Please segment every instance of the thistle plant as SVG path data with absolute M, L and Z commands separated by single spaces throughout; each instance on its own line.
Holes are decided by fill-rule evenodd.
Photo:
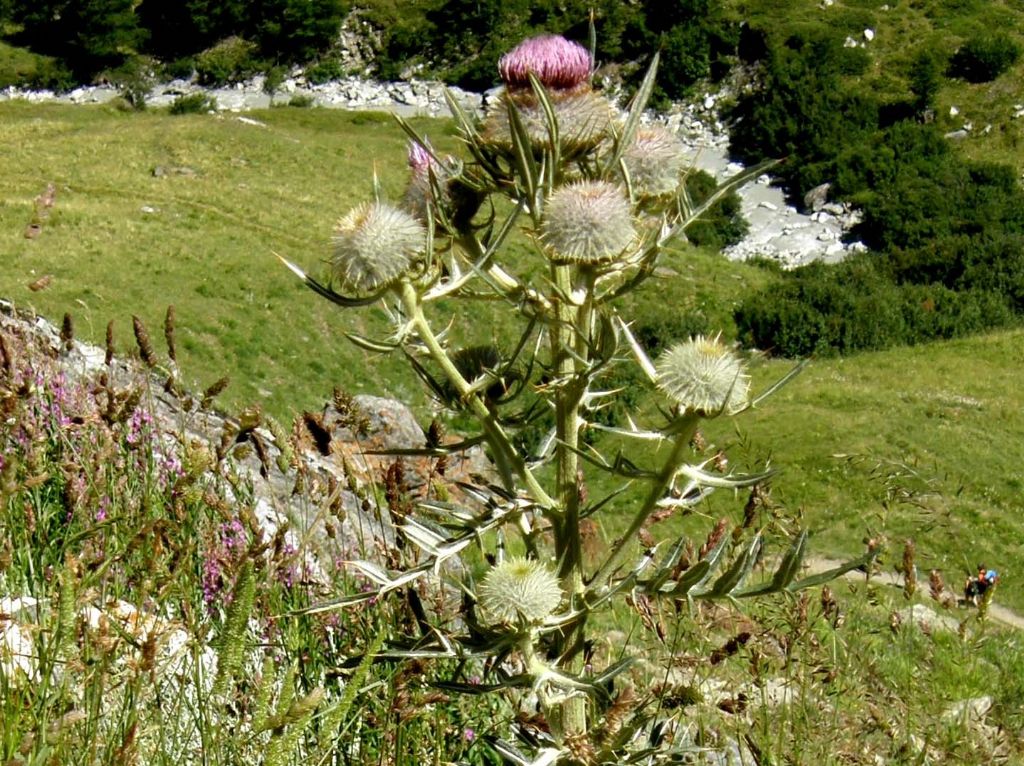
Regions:
M 335 231 L 328 279 L 317 279 L 286 260 L 285 264 L 315 292 L 345 308 L 381 303 L 394 322 L 391 336 L 377 339 L 349 332 L 348 339 L 367 351 L 404 354 L 413 372 L 444 407 L 471 416 L 477 430 L 451 446 L 432 444 L 422 454 L 437 456 L 484 443 L 497 479 L 464 487 L 459 501 L 426 500 L 396 521 L 398 534 L 421 554 L 403 570 L 387 570 L 370 561 L 351 562 L 377 587 L 320 604 L 317 610 L 339 607 L 438 577 L 457 580 L 469 603 L 460 626 L 432 625 L 409 656 L 491 660 L 493 683 L 472 685 L 472 690 L 522 688 L 535 693 L 551 734 L 538 757 L 546 762 L 612 759 L 631 747 L 649 747 L 653 714 L 616 715 L 616 736 L 586 739 L 613 702 L 607 690 L 630 661 L 585 670 L 584 655 L 597 613 L 630 596 L 687 603 L 700 599 L 736 599 L 815 586 L 865 561 L 857 560 L 834 572 L 798 580 L 808 534 L 799 532 L 767 578 L 749 583 L 755 564 L 765 559 L 762 534 L 722 534 L 693 561 L 685 539 L 653 550 L 637 543 L 654 514 L 696 506 L 714 489 L 736 490 L 761 485 L 772 471 L 743 474 L 722 472 L 695 458 L 692 443 L 703 420 L 736 417 L 756 406 L 790 375 L 762 394 L 752 395 L 746 361 L 718 337 L 693 337 L 652 360 L 632 333 L 619 299 L 644 285 L 667 256 L 678 257 L 687 228 L 727 193 L 767 169 L 763 163 L 727 181 L 698 206 L 685 191 L 686 156 L 679 140 L 666 130 L 641 125 L 655 79 L 657 56 L 625 115 L 591 87 L 592 55 L 580 45 L 551 35 L 527 40 L 501 59 L 498 69 L 506 88 L 479 123 L 448 98 L 468 158 L 438 157 L 428 140 L 399 119 L 410 140 L 410 183 L 402 202 L 364 202 L 342 218 Z M 442 309 L 453 301 L 501 301 L 522 327 L 511 354 L 492 347 L 455 348 L 443 330 L 453 321 Z M 663 401 L 661 422 L 617 428 L 599 424 L 594 414 L 617 394 L 606 383 L 611 369 L 636 364 Z M 625 485 L 642 488 L 625 533 L 596 561 L 584 556 L 581 523 L 616 512 Z M 639 446 L 630 457 L 608 458 L 584 443 L 584 433 L 599 427 Z M 498 554 L 496 563 L 484 572 L 446 566 L 475 544 Z M 553 414 L 553 427 L 539 445 L 524 446 L 515 430 L 539 415 Z M 607 472 L 623 487 L 604 497 L 589 499 L 583 488 L 590 472 Z M 532 243 L 542 272 L 506 255 L 516 230 Z M 516 537 L 516 556 L 501 560 L 502 543 Z M 495 746 L 511 759 L 529 762 L 504 741 Z M 397 641 L 387 656 L 403 656 Z M 454 678 L 447 687 L 471 689 Z

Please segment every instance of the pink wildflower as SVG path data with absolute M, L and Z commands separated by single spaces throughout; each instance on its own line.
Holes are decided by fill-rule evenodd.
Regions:
M 529 87 L 529 73 L 533 73 L 546 88 L 557 90 L 570 90 L 584 83 L 591 74 L 592 62 L 589 52 L 582 46 L 557 35 L 541 35 L 524 41 L 500 59 L 498 67 L 501 78 L 508 87 Z
M 435 163 L 430 153 L 429 147 L 415 141 L 410 141 L 408 153 L 408 163 L 413 172 L 417 174 L 421 173 L 425 174 Z

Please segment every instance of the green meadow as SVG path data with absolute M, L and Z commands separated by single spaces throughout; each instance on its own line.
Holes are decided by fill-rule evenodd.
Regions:
M 334 388 L 398 398 L 411 403 L 424 424 L 435 415 L 431 400 L 400 359 L 359 350 L 343 333 L 386 334 L 389 328 L 379 309 L 340 309 L 309 292 L 274 256 L 279 254 L 314 274 L 323 274 L 333 223 L 350 207 L 372 196 L 375 176 L 382 195 L 397 199 L 404 189 L 405 136 L 386 114 L 283 108 L 246 114 L 257 126 L 230 114 L 171 116 L 161 112 L 123 113 L 110 108 L 0 104 L 3 200 L 0 209 L 0 246 L 5 254 L 0 296 L 59 323 L 70 312 L 77 336 L 102 346 L 108 321 L 114 321 L 115 344 L 122 353 L 135 353 L 131 316 L 140 316 L 154 338 L 159 338 L 168 304 L 176 307 L 179 364 L 184 380 L 200 391 L 226 374 L 232 381 L 218 402 L 230 412 L 255 404 L 284 421 L 324 405 Z M 915 539 L 923 567 L 940 569 L 955 582 L 981 558 L 1007 571 L 1000 599 L 1024 609 L 1014 581 L 1019 561 L 1024 420 L 1019 410 L 1018 375 L 1024 361 L 1023 332 L 1015 331 L 930 345 L 817 361 L 762 405 L 730 424 L 709 426 L 711 441 L 725 448 L 734 464 L 754 468 L 767 461 L 781 472 L 773 482 L 773 499 L 814 529 L 816 552 L 825 555 L 855 554 L 869 536 L 889 539 L 895 555 L 908 537 Z M 662 273 L 623 310 L 643 317 L 668 312 L 696 313 L 730 337 L 731 308 L 747 290 L 771 283 L 772 272 L 683 246 L 670 253 Z M 452 337 L 468 342 L 512 337 L 513 328 L 493 304 L 481 303 L 473 316 L 452 316 Z M 35 198 L 50 182 L 56 185 L 56 203 L 36 238 L 25 237 Z M 449 122 L 422 120 L 414 123 L 442 151 L 458 152 Z M 765 388 L 793 365 L 793 361 L 757 358 L 755 382 Z
M 1020 593 L 1024 419 L 1019 406 L 1024 330 L 816 361 L 764 403 L 734 419 L 709 420 L 703 433 L 709 455 L 719 448 L 736 471 L 776 468 L 760 519 L 776 556 L 782 539 L 802 525 L 811 528 L 810 557 L 857 557 L 869 539 L 882 542 L 880 568 L 893 572 L 911 539 L 919 578 L 915 594 L 862 578 L 757 601 L 741 612 L 726 605 L 638 604 L 608 614 L 593 648 L 598 663 L 611 664 L 628 644 L 641 661 L 616 687 L 626 708 L 666 712 L 699 747 L 741 741 L 760 763 L 1019 763 L 1024 691 L 1018 633 L 969 608 L 944 611 L 928 596 L 928 571 L 937 568 L 954 591 L 979 559 L 1002 571 L 995 603 L 1024 612 Z M 332 613 L 306 612 L 312 602 L 358 591 L 368 583 L 344 567 L 304 582 L 302 551 L 262 539 L 230 465 L 202 446 L 182 444 L 180 472 L 169 477 L 164 442 L 141 422 L 82 418 L 70 440 L 51 409 L 58 393 L 46 387 L 10 387 L 11 433 L 27 434 L 16 461 L 0 463 L 0 572 L 11 595 L 31 594 L 52 607 L 35 613 L 32 659 L 40 676 L 9 670 L 13 655 L 0 647 L 0 764 L 498 763 L 490 743 L 531 718 L 496 695 L 461 695 L 430 683 L 483 672 L 479 662 L 359 661 L 365 651 L 418 626 L 404 594 Z M 340 309 L 310 293 L 277 259 L 278 254 L 314 274 L 324 273 L 334 221 L 375 192 L 395 200 L 404 192 L 406 137 L 388 115 L 286 107 L 246 114 L 178 115 L 5 102 L 0 105 L 0 296 L 57 324 L 71 314 L 76 337 L 102 346 L 110 321 L 119 355 L 137 355 L 131 317 L 141 318 L 159 352 L 166 307 L 174 305 L 180 378 L 198 391 L 227 374 L 232 382 L 216 403 L 230 414 L 255 404 L 283 422 L 323 407 L 335 388 L 403 399 L 425 425 L 440 412 L 402 360 L 356 349 L 344 333 L 380 336 L 390 329 L 380 308 Z M 679 244 L 621 312 L 670 331 L 691 317 L 733 339 L 732 309 L 748 290 L 772 286 L 775 272 Z M 686 516 L 652 528 L 658 540 L 682 529 L 698 546 L 720 517 L 740 524 L 745 497 L 719 490 Z M 455 343 L 515 341 L 504 307 L 481 302 L 449 318 Z M 624 379 L 622 395 L 638 425 L 658 423 L 656 402 L 636 379 Z M 797 363 L 749 351 L 755 391 L 767 388 Z M 110 617 L 127 602 L 161 617 L 160 640 L 142 639 L 131 620 Z M 637 498 L 626 492 L 607 516 L 595 545 L 608 544 L 624 529 Z M 899 612 L 920 602 L 953 619 L 953 628 L 921 630 Z M 448 121 L 416 120 L 440 153 L 459 152 Z M 609 458 L 620 449 L 639 463 L 652 456 L 596 432 L 591 445 Z M 983 724 L 958 711 L 957 703 L 981 699 L 991 706 Z M 48 215 L 38 217 L 34 201 L 52 182 L 57 194 Z M 458 615 L 459 600 L 441 594 L 431 610 Z M 97 604 L 108 612 L 91 627 L 75 614 Z M 593 498 L 618 486 L 591 473 Z M 314 527 L 333 530 L 334 516 L 317 511 Z M 386 514 L 379 497 L 364 491 L 364 506 Z M 412 564 L 414 552 L 395 550 L 396 568 Z M 467 571 L 482 567 L 475 547 L 466 559 Z M 529 272 L 529 247 L 512 242 Z M 458 309 L 441 300 L 436 318 Z

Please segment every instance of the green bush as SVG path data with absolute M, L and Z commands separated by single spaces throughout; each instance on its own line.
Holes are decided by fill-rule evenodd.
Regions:
M 992 290 L 978 290 L 956 291 L 937 285 L 907 285 L 902 288 L 904 317 L 906 325 L 904 343 L 911 344 L 958 337 L 1012 324 L 1016 320 L 1002 295 Z
M 146 102 L 152 90 L 155 78 L 153 62 L 147 58 L 135 56 L 129 59 L 120 67 L 108 73 L 107 79 L 118 88 L 120 96 L 131 110 L 140 111 L 146 109 Z
M 173 115 L 196 114 L 204 114 L 216 109 L 216 99 L 204 93 L 197 92 L 195 93 L 181 95 L 176 98 L 169 107 L 169 113 Z
M 849 49 L 843 48 L 841 41 L 828 36 L 795 36 L 784 45 L 771 48 L 762 62 L 760 87 L 740 97 L 729 115 L 733 125 L 730 140 L 730 151 L 749 165 L 768 158 L 786 158 L 787 162 L 777 171 L 790 193 L 798 199 L 820 183 L 835 180 L 838 157 L 869 141 L 879 127 L 879 104 L 873 96 L 852 91 L 844 86 L 841 79 L 854 64 Z
M 34 70 L 29 73 L 21 84 L 35 90 L 50 90 L 58 93 L 70 91 L 79 84 L 78 78 L 61 60 L 49 58 L 42 58 Z
M 255 18 L 253 35 L 265 57 L 289 61 L 307 61 L 328 48 L 337 38 L 345 10 L 345 2 L 341 0 L 258 0 L 251 15 Z
M 323 59 L 306 68 L 305 75 L 307 81 L 314 84 L 321 84 L 332 81 L 342 79 L 345 75 L 344 69 L 340 61 L 336 59 Z
M 195 72 L 195 61 L 194 57 L 188 56 L 171 60 L 164 63 L 162 67 L 163 76 L 169 79 L 182 79 L 186 80 L 191 79 Z
M 8 20 L 21 27 L 12 39 L 36 52 L 55 56 L 61 60 L 61 66 L 73 72 L 76 82 L 87 82 L 98 72 L 120 65 L 143 40 L 145 32 L 138 26 L 133 0 L 12 0 L 9 4 L 10 15 Z
M 240 81 L 259 72 L 262 68 L 256 57 L 257 45 L 239 37 L 230 37 L 205 50 L 195 58 L 195 67 L 199 82 L 205 85 L 217 85 Z
M 791 272 L 783 283 L 744 300 L 734 314 L 741 340 L 746 344 L 783 357 L 824 356 L 946 339 L 1008 325 L 1014 321 L 1014 316 L 1003 296 L 994 290 L 974 289 L 959 291 L 940 285 L 896 284 L 890 280 L 877 254 L 870 254 L 833 266 L 815 264 Z
M 956 52 L 950 61 L 949 72 L 950 76 L 962 78 L 972 83 L 981 83 L 993 80 L 1006 71 L 1020 58 L 1021 47 L 1014 38 L 1003 32 L 987 32 L 969 38 Z
M 687 229 L 686 234 L 690 242 L 698 246 L 720 250 L 738 242 L 745 236 L 749 227 L 741 212 L 741 201 L 737 193 L 732 191 L 713 206 Z M 685 180 L 685 187 L 693 203 L 699 206 L 718 186 L 710 174 L 699 170 L 688 174 Z

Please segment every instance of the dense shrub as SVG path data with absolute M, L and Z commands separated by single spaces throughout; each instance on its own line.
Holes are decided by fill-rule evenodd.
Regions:
M 913 96 L 912 103 L 919 115 L 923 115 L 926 110 L 933 107 L 935 98 L 942 83 L 943 73 L 948 65 L 948 59 L 929 45 L 922 48 L 913 55 L 908 68 L 907 77 L 910 90 Z
M 50 90 L 56 92 L 65 92 L 74 88 L 78 83 L 78 77 L 59 60 L 47 57 L 40 60 L 36 66 L 31 70 L 19 84 L 35 90 Z
M 836 266 L 814 265 L 791 272 L 782 284 L 748 298 L 738 307 L 735 316 L 741 339 L 748 344 L 785 357 L 841 354 L 948 338 L 1007 325 L 1015 318 L 1001 295 L 991 290 L 976 289 L 959 291 L 938 284 L 930 285 L 899 284 L 892 282 L 878 264 L 879 256 L 872 254 Z
M 991 81 L 1010 68 L 1020 58 L 1021 48 L 1014 38 L 1003 32 L 987 32 L 969 38 L 955 53 L 950 61 L 949 68 L 950 76 L 963 78 L 969 82 L 978 83 Z
M 856 167 L 841 160 L 836 190 L 855 200 L 863 209 L 864 217 L 855 234 L 871 247 L 885 251 L 930 247 L 939 239 L 959 235 L 973 236 L 1001 231 L 1024 232 L 1024 195 L 1011 167 L 994 163 L 966 162 L 952 152 L 939 130 L 933 126 L 905 122 L 879 134 L 869 149 L 861 148 Z
M 340 61 L 336 59 L 325 59 L 317 62 L 305 69 L 304 74 L 307 81 L 314 84 L 320 84 L 343 78 L 346 73 Z
M 748 230 L 748 225 L 741 212 L 741 200 L 736 192 L 731 192 L 709 209 L 702 218 L 691 224 L 686 233 L 689 240 L 695 245 L 719 250 L 740 241 Z M 693 203 L 700 204 L 716 189 L 717 184 L 711 175 L 703 171 L 694 171 L 686 177 L 686 189 Z
M 258 0 L 254 14 L 259 21 L 255 24 L 254 36 L 264 57 L 289 61 L 307 61 L 328 48 L 336 40 L 344 14 L 346 3 L 342 0 Z
M 205 85 L 214 85 L 240 81 L 257 73 L 262 68 L 256 57 L 257 48 L 256 44 L 238 37 L 231 37 L 220 42 L 195 57 L 195 69 L 199 82 Z
M 120 65 L 132 49 L 142 41 L 144 34 L 138 25 L 134 10 L 134 0 L 12 0 L 9 5 L 10 20 L 21 27 L 15 41 L 37 52 L 58 57 L 61 61 L 61 67 L 71 71 L 77 81 L 83 81 L 101 70 Z
M 173 115 L 194 114 L 203 114 L 216 109 L 216 101 L 213 97 L 201 92 L 186 94 L 176 97 L 169 107 L 169 113 Z
M 246 21 L 250 4 L 242 0 L 143 0 L 136 8 L 140 23 L 148 33 L 147 50 L 164 59 L 174 59 L 194 55 L 214 45 L 219 41 L 230 36 L 244 34 L 247 30 Z
M 793 197 L 800 198 L 813 187 L 835 178 L 837 157 L 868 140 L 878 128 L 879 105 L 872 97 L 845 89 L 840 79 L 848 70 L 861 66 L 858 62 L 863 53 L 853 53 L 832 36 L 790 38 L 785 45 L 771 49 L 761 63 L 759 87 L 739 98 L 730 115 L 732 123 L 730 150 L 749 164 L 769 158 L 788 158 L 779 173 Z
M 151 60 L 141 57 L 131 57 L 122 66 L 108 73 L 106 78 L 117 87 L 121 98 L 130 109 L 136 111 L 143 111 L 146 107 L 146 102 L 152 90 L 155 78 L 154 71 L 154 64 Z
M 1024 235 L 1019 233 L 977 238 L 971 242 L 972 246 L 963 250 L 958 264 L 960 272 L 954 286 L 961 289 L 983 290 L 995 293 L 1001 296 L 1015 312 L 1024 316 Z

